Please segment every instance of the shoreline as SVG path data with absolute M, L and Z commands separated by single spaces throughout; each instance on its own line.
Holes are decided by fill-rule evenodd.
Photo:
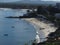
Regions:
M 58 27 L 54 27 L 54 24 L 50 23 L 46 24 L 48 23 L 44 23 L 44 22 L 39 20 L 35 18 L 24 18 L 22 19 L 30 23 L 34 26 L 35 30 L 38 31 L 40 39 L 40 43 L 41 42 L 48 40 L 45 38 L 49 36 L 47 35 L 51 33 L 51 32 L 55 32 L 57 28 Z M 51 26 L 49 25 L 53 25 L 53 27 Z

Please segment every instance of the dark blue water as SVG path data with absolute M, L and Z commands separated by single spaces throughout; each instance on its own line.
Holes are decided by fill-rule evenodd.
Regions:
M 25 21 L 20 19 L 9 19 L 4 17 L 11 16 L 15 16 L 24 15 L 22 14 L 27 12 L 24 10 L 20 10 L 6 9 L 0 9 L 0 45 L 24 45 L 26 43 L 30 44 L 32 39 L 33 41 L 34 39 L 36 34 L 35 31 L 34 27 L 32 25 Z

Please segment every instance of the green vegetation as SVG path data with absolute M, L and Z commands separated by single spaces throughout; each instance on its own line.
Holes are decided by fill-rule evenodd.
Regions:
M 58 25 L 57 27 L 59 28 L 56 31 L 49 34 L 47 38 L 47 41 L 38 44 L 37 45 L 60 45 L 60 19 L 56 19 L 55 15 L 56 13 L 60 13 L 60 10 L 58 8 L 53 7 L 50 5 L 50 6 L 48 6 L 47 8 L 44 8 L 40 6 L 40 9 L 39 8 L 37 12 L 38 14 L 41 14 L 47 18 L 50 21 Z M 36 45 L 35 43 L 34 45 Z M 46 11 L 46 10 L 48 10 Z M 49 11 L 47 12 L 47 11 Z M 48 12 L 50 12 L 48 13 Z M 45 10 L 46 9 L 46 10 Z M 55 21 L 56 20 L 56 21 Z
M 60 41 L 55 41 L 53 42 L 47 42 L 43 44 L 39 44 L 42 45 L 60 45 Z

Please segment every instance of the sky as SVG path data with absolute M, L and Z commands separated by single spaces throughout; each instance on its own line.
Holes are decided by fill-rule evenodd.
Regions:
M 0 2 L 10 2 L 19 1 L 21 0 L 0 0 Z
M 45 1 L 60 1 L 60 0 L 42 0 Z
M 13 2 L 20 1 L 22 0 L 0 0 L 0 2 Z M 33 1 L 55 1 L 60 2 L 60 0 L 30 0 Z M 29 0 L 25 0 L 23 1 L 27 1 Z

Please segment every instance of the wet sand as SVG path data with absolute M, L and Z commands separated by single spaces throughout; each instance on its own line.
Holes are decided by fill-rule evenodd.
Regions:
M 35 18 L 26 18 L 22 19 L 32 24 L 36 30 L 37 31 L 38 31 L 41 42 L 48 40 L 45 38 L 49 36 L 47 35 L 50 34 L 52 32 L 56 31 L 57 27 L 54 27 L 54 24 L 48 21 L 44 21 L 46 20 L 42 21 Z

